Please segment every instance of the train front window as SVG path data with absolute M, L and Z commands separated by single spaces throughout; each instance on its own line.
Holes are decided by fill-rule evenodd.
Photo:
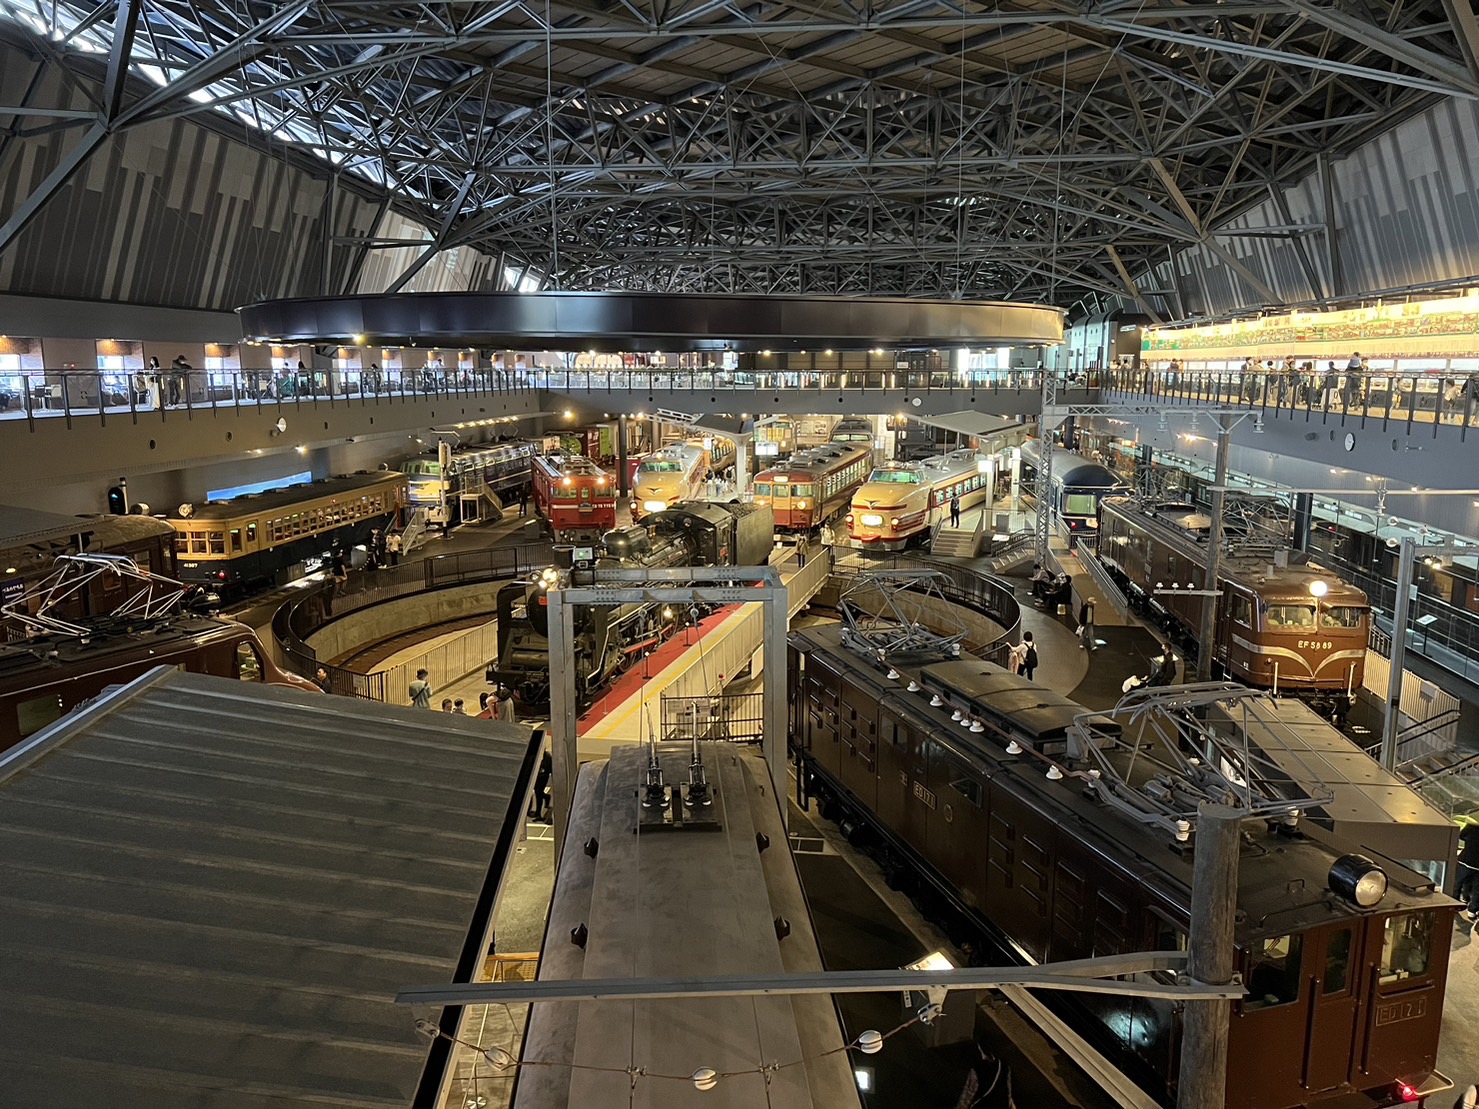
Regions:
M 904 471 L 877 470 L 869 478 L 869 482 L 912 484 L 919 484 L 919 474 Z
M 1322 610 L 1321 617 L 1322 626 L 1335 628 L 1354 629 L 1362 627 L 1364 623 L 1367 609 L 1357 606 L 1330 606 Z
M 1303 937 L 1299 935 L 1285 935 L 1256 941 L 1250 960 L 1248 979 L 1248 995 L 1243 1003 L 1246 1010 L 1269 1008 L 1297 1001 L 1300 992 L 1302 948 Z
M 756 496 L 766 497 L 771 495 L 771 486 L 767 483 L 761 483 L 757 482 L 754 487 L 754 492 Z
M 800 497 L 811 497 L 813 494 L 814 485 L 809 482 L 804 484 L 798 484 L 793 487 L 793 496 Z
M 1267 627 L 1272 628 L 1285 628 L 1294 629 L 1313 628 L 1315 624 L 1315 612 L 1314 607 L 1300 604 L 1283 604 L 1279 605 L 1269 605 L 1267 609 Z
M 1379 968 L 1379 982 L 1385 985 L 1427 975 L 1430 957 L 1432 918 L 1427 914 L 1409 913 L 1388 917 L 1385 926 L 1381 964 Z
M 681 472 L 682 468 L 679 463 L 668 461 L 650 461 L 642 463 L 639 467 L 639 473 L 658 473 Z
M 1065 494 L 1062 511 L 1064 515 L 1087 516 L 1093 515 L 1097 508 L 1095 495 L 1091 494 Z
M 775 484 L 773 487 L 773 496 L 777 499 L 789 499 L 790 495 L 790 486 L 786 484 Z

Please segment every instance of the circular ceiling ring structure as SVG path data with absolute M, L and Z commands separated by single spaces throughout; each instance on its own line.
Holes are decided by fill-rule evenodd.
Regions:
M 1065 310 L 1037 304 L 865 297 L 553 292 L 534 292 L 369 295 L 267 301 L 238 308 L 244 337 L 250 341 L 293 343 L 311 342 L 350 346 L 468 347 L 639 352 L 901 349 L 955 346 L 1039 346 L 1063 343 Z

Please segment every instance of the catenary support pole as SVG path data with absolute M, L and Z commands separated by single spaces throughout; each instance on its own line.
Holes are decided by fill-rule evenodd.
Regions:
M 763 703 L 763 754 L 770 774 L 773 795 L 777 805 L 783 829 L 788 827 L 788 807 L 787 798 L 789 770 L 787 709 L 789 704 L 787 653 L 787 634 L 789 621 L 787 588 L 780 585 L 762 606 L 764 626 L 762 637 Z
M 1294 495 L 1292 519 L 1293 523 L 1292 548 L 1296 551 L 1309 551 L 1313 512 L 1313 493 L 1301 492 Z
M 1401 538 L 1393 618 L 1387 693 L 1380 751 L 1380 761 L 1383 768 L 1389 771 L 1394 770 L 1397 762 L 1397 735 L 1400 716 L 1400 702 L 1404 673 L 1410 599 L 1415 571 L 1416 541 L 1411 535 Z
M 1214 985 L 1231 983 L 1235 969 L 1235 931 L 1240 843 L 1241 814 L 1228 806 L 1202 805 L 1196 821 L 1189 944 L 1188 974 L 1193 981 Z M 1183 1021 L 1177 1109 L 1220 1109 L 1225 1104 L 1231 1012 L 1231 1001 L 1203 1001 L 1187 1004 Z
M 576 688 L 574 680 L 555 680 L 550 683 L 550 725 L 552 748 L 552 817 L 557 867 L 572 804 L 578 765 Z M 548 638 L 551 660 L 573 658 L 574 642 L 573 625 L 574 607 L 566 602 L 561 590 L 551 590 L 548 596 Z
M 1223 513 L 1230 452 L 1230 428 L 1223 415 L 1210 416 L 1217 424 L 1217 445 L 1215 471 L 1210 510 L 1211 520 L 1208 537 L 1205 574 L 1202 588 L 1208 592 L 1202 598 L 1203 604 L 1198 636 L 1197 680 L 1211 681 L 1214 656 L 1215 622 L 1219 598 L 1216 594 L 1220 569 Z
M 616 434 L 617 441 L 616 445 L 618 476 L 618 496 L 624 499 L 630 496 L 630 488 L 627 446 L 628 430 L 626 414 L 618 415 Z

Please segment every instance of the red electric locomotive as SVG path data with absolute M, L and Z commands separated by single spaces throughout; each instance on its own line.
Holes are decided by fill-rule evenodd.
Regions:
M 754 479 L 751 489 L 755 503 L 773 509 L 777 531 L 806 532 L 844 511 L 850 503 L 853 492 L 864 482 L 872 467 L 872 445 L 845 443 L 832 444 L 800 452 L 760 473 Z
M 593 461 L 581 455 L 563 452 L 553 452 L 533 458 L 530 470 L 533 498 L 537 512 L 547 521 L 556 540 L 565 543 L 592 542 L 616 526 L 616 484 L 607 473 Z

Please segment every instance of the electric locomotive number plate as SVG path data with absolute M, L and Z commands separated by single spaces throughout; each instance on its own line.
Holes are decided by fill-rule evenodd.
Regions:
M 1428 998 L 1424 997 L 1391 1001 L 1377 1006 L 1375 1025 L 1380 1026 L 1387 1025 L 1409 1020 L 1419 1019 L 1426 1016 Z
M 933 811 L 936 807 L 936 795 L 920 783 L 916 781 L 913 785 L 912 791 L 915 798 L 921 801 Z

